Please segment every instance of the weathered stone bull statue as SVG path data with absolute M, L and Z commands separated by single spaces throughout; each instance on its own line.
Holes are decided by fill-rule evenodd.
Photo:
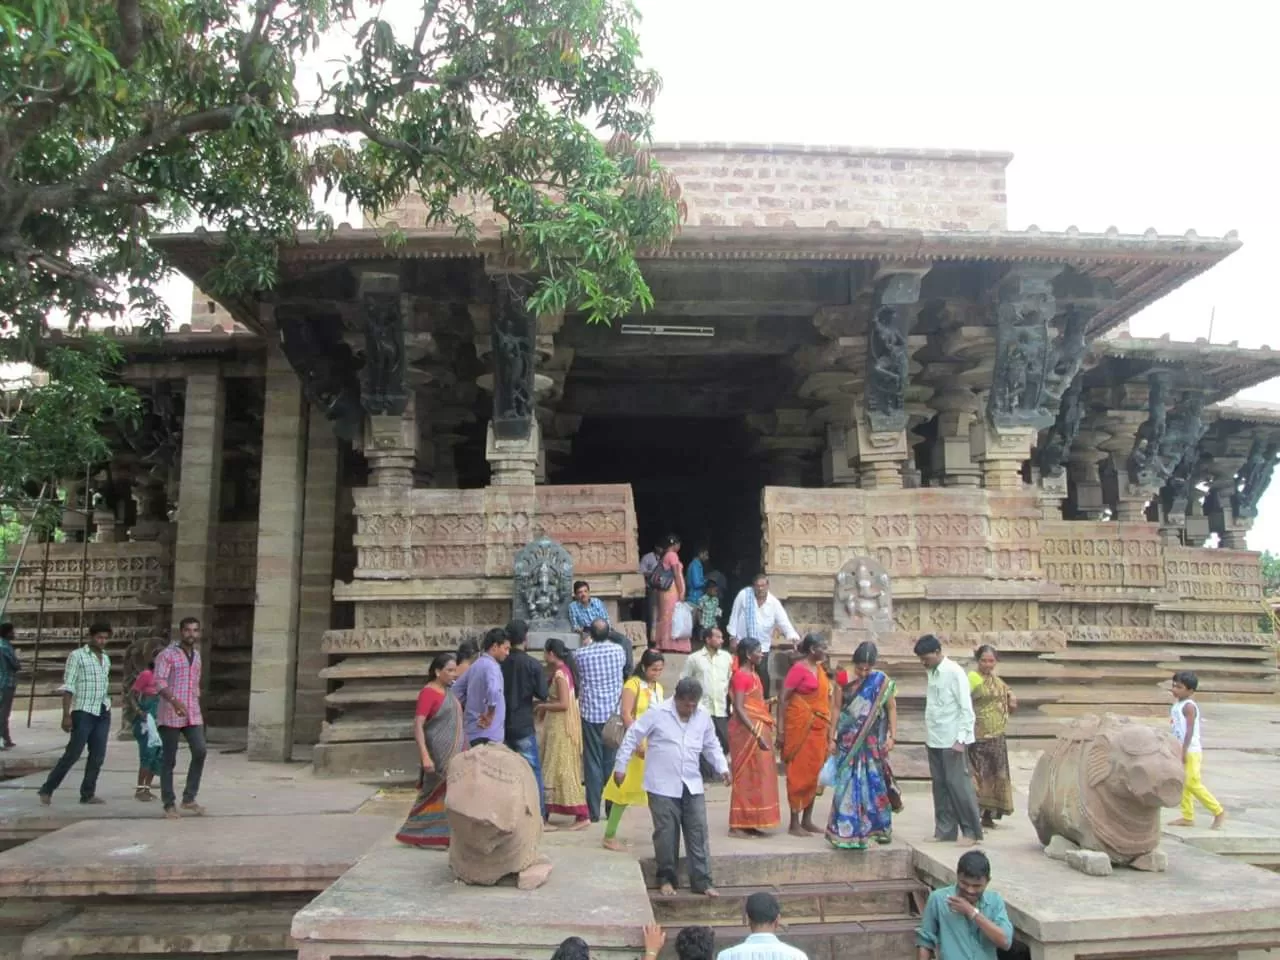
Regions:
M 520 888 L 531 889 L 544 883 L 550 872 L 550 863 L 537 855 L 543 829 L 537 784 L 530 766 L 521 756 L 499 744 L 475 747 L 453 757 L 447 771 L 446 811 L 450 829 L 449 864 L 455 876 L 466 884 L 494 885 L 510 875 L 517 875 Z
M 1150 871 L 1164 871 L 1168 858 L 1159 850 L 1161 809 L 1179 804 L 1185 774 L 1177 742 L 1167 733 L 1111 714 L 1084 716 L 1071 723 L 1037 762 L 1030 787 L 1029 815 L 1047 854 L 1083 872 L 1098 875 L 1110 874 L 1112 864 Z

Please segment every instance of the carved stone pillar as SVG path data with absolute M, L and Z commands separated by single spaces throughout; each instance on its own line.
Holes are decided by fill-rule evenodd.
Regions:
M 415 417 L 414 402 L 411 397 L 401 414 L 371 415 L 366 420 L 363 450 L 369 464 L 371 485 L 380 487 L 413 488 L 419 436 Z
M 1032 469 L 1033 484 L 1042 518 L 1048 520 L 1061 520 L 1063 516 L 1063 508 L 1068 496 L 1068 479 L 1065 470 L 1061 470 L 1057 475 L 1043 475 L 1037 466 Z
M 364 336 L 365 365 L 362 371 L 361 400 L 366 416 L 363 449 L 369 464 L 372 486 L 411 488 L 418 444 L 415 403 L 406 381 L 407 366 L 405 320 L 409 308 L 401 294 L 399 274 L 367 270 L 360 275 L 361 318 Z
M 991 489 L 1020 489 L 1023 485 L 1022 471 L 1024 462 L 1029 459 L 1036 432 L 1034 427 L 997 428 L 984 419 L 971 427 L 970 447 L 981 468 L 983 487 Z
M 858 483 L 858 473 L 850 464 L 856 449 L 856 437 L 851 440 L 849 427 L 833 423 L 826 426 L 826 446 L 823 452 L 823 485 L 829 487 L 856 487 Z
M 319 675 L 329 662 L 322 648 L 323 633 L 331 627 L 336 508 L 339 471 L 339 453 L 337 437 L 328 427 L 323 412 L 313 409 L 309 413 L 302 534 L 302 551 L 299 578 L 298 650 L 295 671 L 295 691 L 293 738 L 294 744 L 313 744 L 318 741 L 325 714 L 326 681 Z
M 167 531 L 169 526 L 165 483 L 163 479 L 150 474 L 142 474 L 135 477 L 131 492 L 135 505 L 136 522 L 128 531 L 129 540 L 140 542 L 158 541 Z
M 892 432 L 873 432 L 869 419 L 861 409 L 855 408 L 855 429 L 849 433 L 854 440 L 860 486 L 865 489 L 903 489 L 903 469 L 910 457 L 905 428 Z
M 88 534 L 90 523 L 90 515 L 89 492 L 86 487 L 84 477 L 64 480 L 62 486 L 64 492 L 63 507 L 60 525 L 67 542 L 82 542 Z
M 938 411 L 937 435 L 932 448 L 931 464 L 934 477 L 940 477 L 943 486 L 972 488 L 981 486 L 981 469 L 973 458 L 970 442 L 971 428 L 981 417 L 980 399 L 970 386 L 959 380 L 950 380 L 941 386 L 940 390 L 930 401 L 930 405 Z
M 210 660 L 213 629 L 213 602 L 212 591 L 217 562 L 217 534 L 221 495 L 225 406 L 225 387 L 220 371 L 215 366 L 187 375 L 183 418 L 181 458 L 181 484 L 176 517 L 171 638 L 179 637 L 178 625 L 183 618 L 196 617 L 202 624 L 203 687 L 206 691 L 213 672 Z

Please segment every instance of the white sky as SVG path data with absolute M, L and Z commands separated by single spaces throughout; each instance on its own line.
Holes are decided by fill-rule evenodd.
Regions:
M 1213 341 L 1280 347 L 1280 313 L 1269 277 L 1280 261 L 1280 196 L 1277 167 L 1280 60 L 1275 54 L 1273 15 L 1257 0 L 1221 0 L 1209 6 L 1182 0 L 1082 0 L 1051 4 L 1026 0 L 916 0 L 910 4 L 885 0 L 637 0 L 642 12 L 641 42 L 647 61 L 664 76 L 664 91 L 656 107 L 657 139 L 1000 149 L 1015 153 L 1008 171 L 1010 228 L 1105 230 L 1218 234 L 1237 229 L 1246 246 L 1221 265 L 1133 319 L 1133 334 L 1191 340 L 1208 334 L 1210 311 L 1216 311 Z M 1262 503 L 1262 514 L 1248 541 L 1253 549 L 1280 550 L 1280 484 L 1279 478 Z M 1251 399 L 1280 401 L 1280 380 L 1247 392 Z M 184 316 L 189 298 L 178 285 L 174 293 Z

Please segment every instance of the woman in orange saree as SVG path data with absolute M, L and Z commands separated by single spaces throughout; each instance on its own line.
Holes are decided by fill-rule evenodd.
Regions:
M 729 685 L 735 713 L 728 724 L 731 761 L 732 785 L 729 821 L 730 835 L 737 837 L 760 837 L 763 831 L 777 828 L 781 821 L 776 768 L 773 745 L 775 723 L 764 698 L 763 687 L 755 668 L 762 656 L 759 641 L 743 639 L 738 644 L 736 669 Z
M 812 818 L 815 801 L 819 791 L 819 775 L 834 742 L 834 729 L 832 723 L 832 687 L 824 667 L 828 647 L 823 637 L 810 633 L 802 640 L 798 648 L 803 657 L 792 666 L 785 679 L 780 700 L 779 714 L 782 719 L 782 735 L 779 739 L 780 754 L 785 764 L 790 820 L 789 834 L 799 836 L 825 833 L 824 829 L 815 825 Z

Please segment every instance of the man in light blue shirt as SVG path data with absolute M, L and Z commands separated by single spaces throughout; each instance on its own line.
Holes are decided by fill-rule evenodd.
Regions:
M 510 639 L 502 628 L 488 630 L 482 644 L 482 653 L 455 686 L 457 698 L 464 711 L 464 736 L 471 747 L 491 742 L 503 744 L 505 736 L 505 686 L 500 665 L 510 653 Z
M 936 890 L 930 895 L 917 930 L 918 960 L 996 960 L 998 950 L 1009 950 L 1013 942 L 1013 930 L 1002 896 L 989 889 L 991 869 L 988 857 L 979 850 L 966 852 L 958 861 L 956 883 Z
M 974 741 L 975 718 L 968 679 L 964 669 L 943 654 L 941 644 L 936 636 L 930 634 L 922 637 L 915 643 L 914 652 L 928 672 L 925 716 L 927 753 L 930 771 L 935 820 L 934 841 L 957 841 L 957 831 L 963 834 L 961 845 L 971 845 L 983 839 L 981 816 L 965 748 Z
M 720 952 L 716 960 L 809 960 L 802 950 L 784 943 L 776 936 L 780 923 L 780 908 L 775 896 L 765 892 L 758 892 L 750 895 L 746 900 L 744 912 L 751 934 L 739 945 Z
M 651 706 L 627 731 L 614 762 L 614 781 L 621 786 L 628 763 L 639 744 L 645 743 L 644 787 L 653 824 L 653 840 L 660 891 L 667 896 L 675 893 L 680 837 L 683 831 L 692 891 L 709 897 L 719 896 L 712 885 L 703 782 L 699 758 L 704 758 L 727 785 L 730 781 L 730 770 L 709 715 L 700 705 L 703 689 L 695 679 L 680 679 L 673 697 L 656 706 Z

